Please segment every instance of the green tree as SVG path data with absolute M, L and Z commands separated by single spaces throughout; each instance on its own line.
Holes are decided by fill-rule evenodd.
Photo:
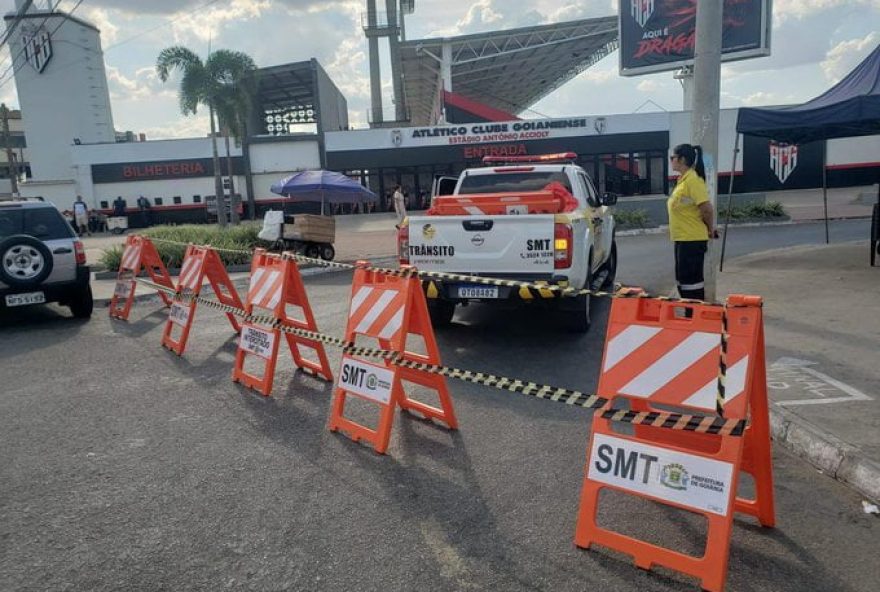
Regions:
M 238 224 L 238 201 L 236 197 L 230 144 L 230 134 L 239 145 L 247 135 L 247 121 L 253 106 L 252 100 L 256 90 L 257 78 L 256 65 L 250 57 L 243 53 L 224 50 L 219 50 L 211 55 L 218 69 L 217 73 L 220 85 L 216 103 L 216 108 L 219 126 L 225 140 L 227 171 L 230 189 L 232 210 L 231 217 L 233 224 Z
M 210 53 L 204 63 L 194 51 L 182 46 L 172 46 L 161 51 L 157 59 L 156 69 L 159 79 L 166 83 L 172 71 L 179 70 L 181 74 L 179 93 L 180 108 L 183 115 L 195 115 L 199 106 L 208 107 L 209 114 L 218 222 L 221 227 L 226 225 L 227 217 L 217 144 L 217 123 L 215 115 L 222 119 L 233 134 L 246 133 L 240 125 L 246 118 L 246 109 L 250 109 L 250 97 L 244 98 L 249 90 L 248 80 L 256 67 L 252 59 L 244 53 L 227 50 L 218 50 Z M 237 209 L 233 206 L 233 224 L 238 220 Z M 228 160 L 231 184 L 231 156 Z M 227 133 L 227 156 L 229 151 Z

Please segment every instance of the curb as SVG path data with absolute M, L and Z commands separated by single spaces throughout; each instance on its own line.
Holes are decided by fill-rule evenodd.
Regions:
M 815 219 L 793 220 L 788 220 L 765 222 L 754 222 L 732 223 L 728 226 L 732 228 L 773 227 L 806 224 L 815 224 L 824 222 L 824 219 Z M 616 236 L 632 236 L 651 235 L 665 233 L 668 229 L 668 225 L 665 224 L 655 227 L 621 230 L 616 231 Z M 870 216 L 854 216 L 850 217 L 829 217 L 829 222 L 838 221 L 870 219 Z M 719 228 L 723 228 L 723 224 L 719 224 Z
M 851 487 L 873 501 L 880 501 L 880 464 L 868 458 L 860 449 L 845 442 L 785 409 L 771 405 L 770 413 L 771 433 L 774 440 L 780 443 L 800 458 L 804 459 L 821 471 L 838 481 Z

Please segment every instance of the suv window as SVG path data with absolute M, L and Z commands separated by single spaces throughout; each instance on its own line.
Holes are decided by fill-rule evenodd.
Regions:
M 52 208 L 24 208 L 20 209 L 0 209 L 0 239 L 17 234 L 24 234 L 33 236 L 42 241 L 73 238 L 74 234 L 72 229 L 59 212 Z
M 518 192 L 531 192 L 543 190 L 546 185 L 553 182 L 559 182 L 565 187 L 567 191 L 572 192 L 571 182 L 565 172 L 553 172 L 502 173 L 483 175 L 470 175 L 462 179 L 458 194 L 472 194 Z

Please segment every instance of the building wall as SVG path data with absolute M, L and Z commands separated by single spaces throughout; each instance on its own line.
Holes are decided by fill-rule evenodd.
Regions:
M 13 35 L 9 42 L 11 54 L 18 57 L 15 64 L 15 79 L 30 151 L 31 168 L 34 178 L 44 181 L 69 179 L 73 177 L 70 148 L 76 139 L 83 143 L 114 142 L 115 137 L 99 30 L 76 18 L 65 19 L 63 14 L 37 11 L 27 15 L 21 24 L 19 33 L 35 28 L 47 19 L 43 28 L 51 33 L 58 26 L 51 39 L 52 55 L 42 72 L 38 72 L 27 60 L 23 51 L 23 34 Z
M 335 131 L 348 129 L 349 124 L 347 103 L 345 98 L 317 61 L 313 59 L 318 98 L 318 103 L 321 131 Z

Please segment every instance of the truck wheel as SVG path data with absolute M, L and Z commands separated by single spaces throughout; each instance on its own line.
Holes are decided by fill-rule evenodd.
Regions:
M 326 261 L 332 261 L 335 256 L 335 250 L 333 246 L 329 244 L 323 244 L 320 249 L 320 257 Z
M 606 274 L 601 287 L 606 288 L 612 286 L 615 280 L 617 268 L 617 253 L 616 240 L 612 240 L 611 250 L 608 259 L 604 265 L 603 270 Z
M 591 295 L 587 294 L 571 298 L 564 299 L 573 301 L 566 310 L 566 323 L 569 331 L 573 333 L 587 333 L 591 325 Z M 587 276 L 584 287 L 590 290 L 592 285 L 592 251 L 589 259 Z
M 86 285 L 85 289 L 81 290 L 74 294 L 69 303 L 70 308 L 74 318 L 81 319 L 88 319 L 91 317 L 93 309 L 93 296 L 90 286 Z
M 318 245 L 314 244 L 309 244 L 305 247 L 304 254 L 305 256 L 310 258 L 315 259 L 319 258 L 320 252 Z
M 439 299 L 427 299 L 429 315 L 434 328 L 447 327 L 453 319 L 456 303 Z

